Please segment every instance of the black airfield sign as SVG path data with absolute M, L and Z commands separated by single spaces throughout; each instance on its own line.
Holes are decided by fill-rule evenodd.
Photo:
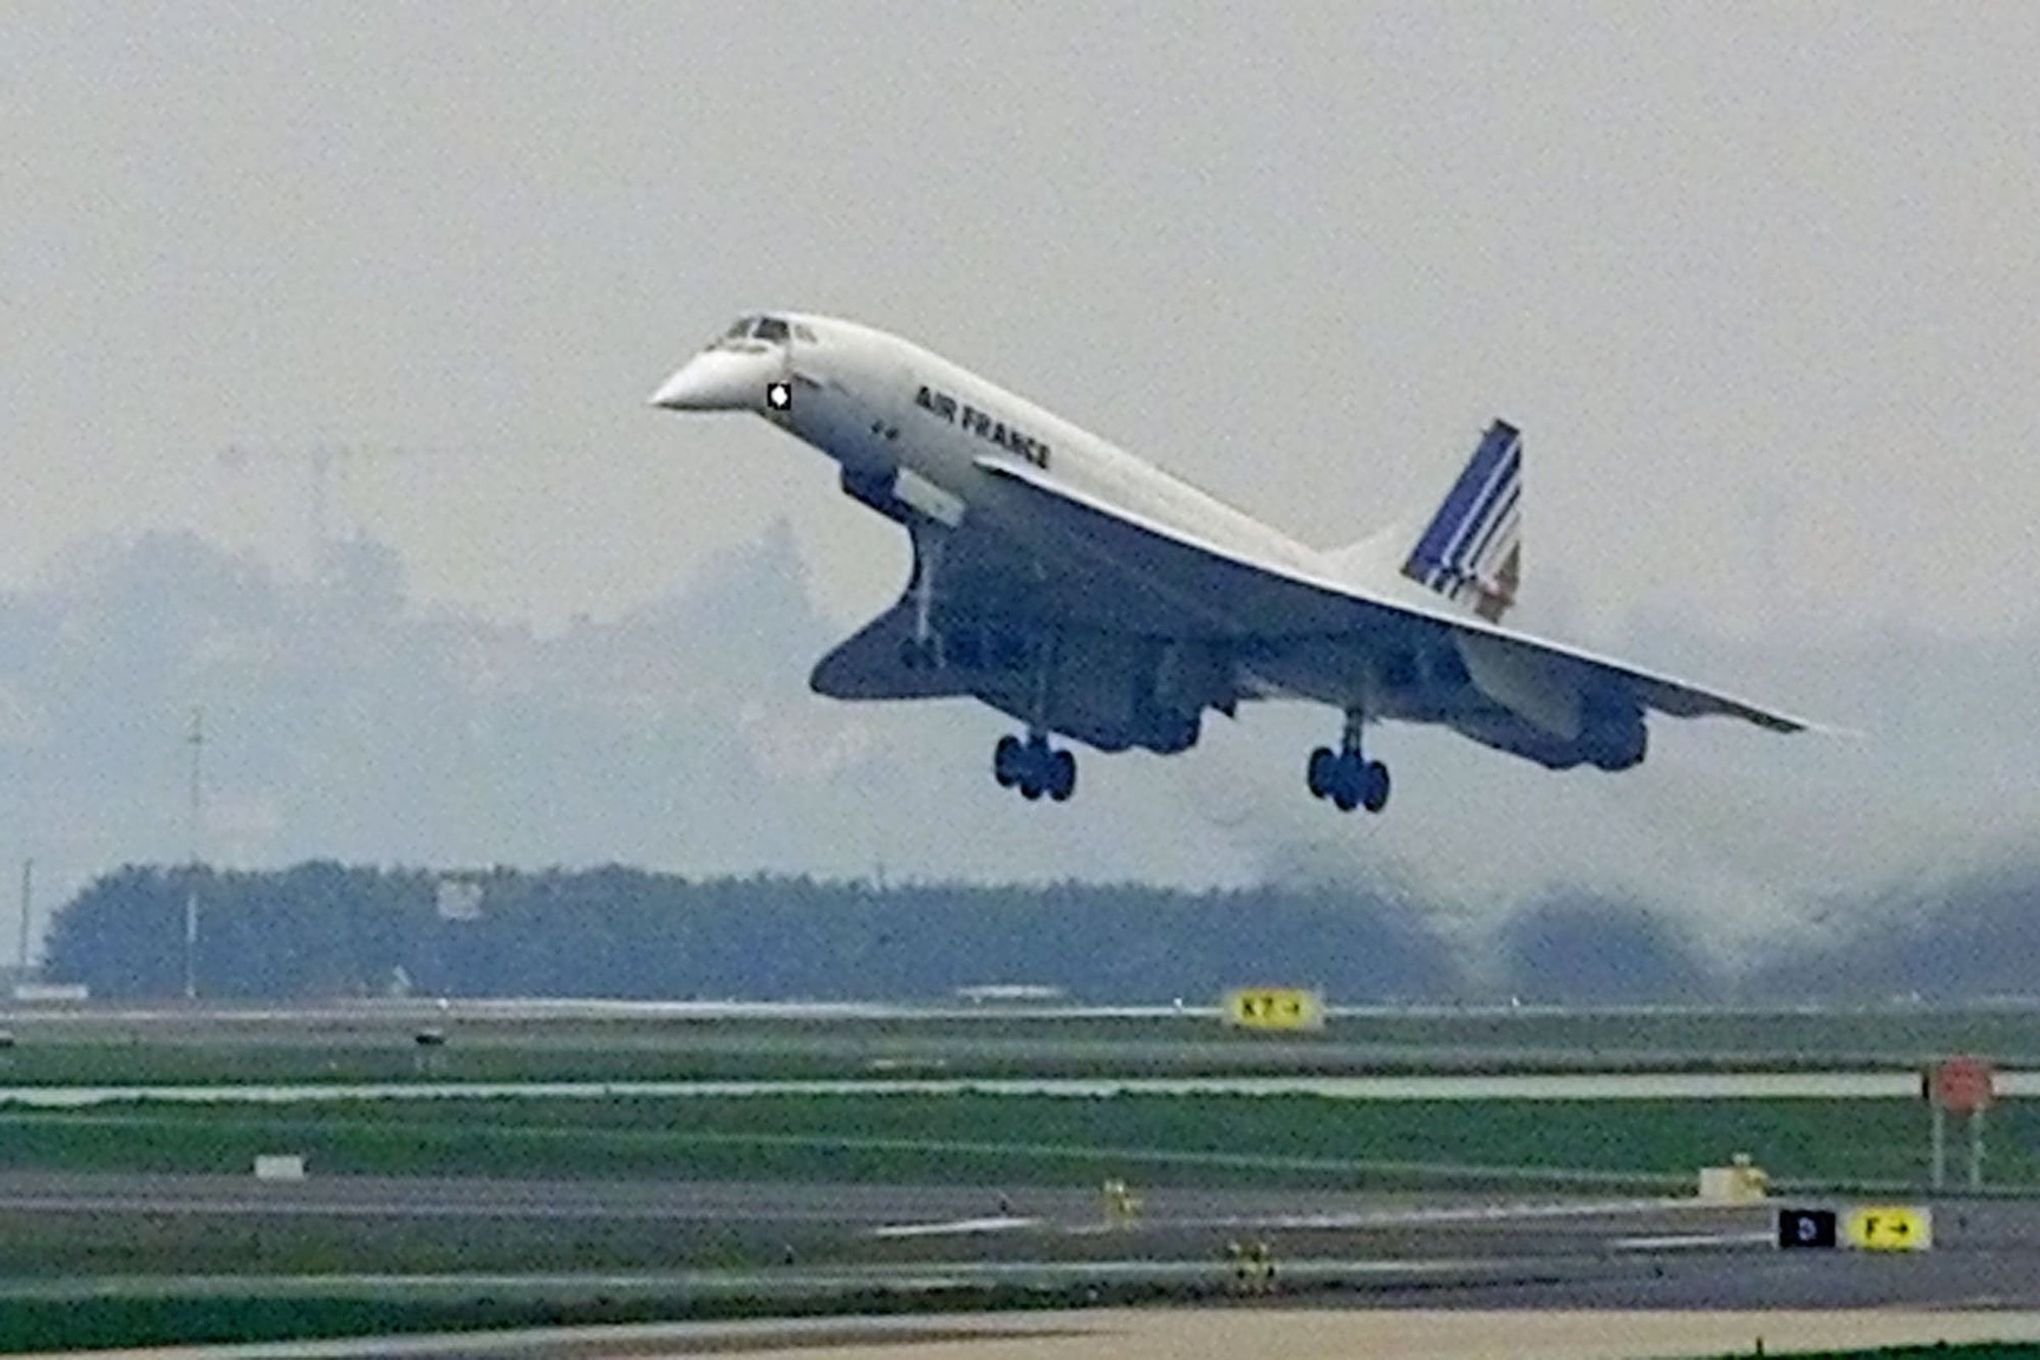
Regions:
M 1834 1210 L 1781 1208 L 1777 1216 L 1777 1244 L 1780 1249 L 1814 1248 L 1819 1249 L 1834 1249 L 1838 1244 L 1837 1214 Z

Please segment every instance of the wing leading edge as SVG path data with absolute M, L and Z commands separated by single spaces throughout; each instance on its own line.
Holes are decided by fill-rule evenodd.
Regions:
M 1618 683 L 1646 707 L 1676 717 L 1727 716 L 1782 734 L 1815 729 L 1817 724 L 1700 685 L 1471 617 L 1376 595 L 1297 564 L 1255 559 L 1112 506 L 1017 460 L 987 457 L 976 460 L 982 470 L 1023 491 L 1049 523 L 1061 522 L 1069 538 L 1126 570 L 1200 603 L 1192 627 L 1221 632 L 1239 641 L 1282 641 L 1311 637 L 1371 635 L 1387 641 L 1430 629 L 1486 641 L 1475 646 L 1508 655 L 1532 667 L 1556 663 L 1584 668 L 1602 681 Z
M 876 617 L 818 661 L 810 674 L 810 688 L 819 695 L 848 700 L 898 700 L 955 697 L 971 692 L 952 669 L 910 668 L 901 661 L 902 645 L 914 636 L 913 610 L 903 602 Z

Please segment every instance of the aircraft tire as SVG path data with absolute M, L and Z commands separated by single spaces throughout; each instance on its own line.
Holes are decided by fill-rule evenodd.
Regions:
M 1371 813 L 1380 813 L 1390 800 L 1391 782 L 1388 768 L 1378 760 L 1367 763 L 1362 769 L 1361 790 L 1361 804 Z
M 1351 812 L 1360 804 L 1363 791 L 1359 776 L 1361 762 L 1350 757 L 1338 760 L 1328 796 L 1341 813 Z
M 1321 746 L 1311 752 L 1307 765 L 1307 787 L 1314 798 L 1322 799 L 1328 796 L 1334 783 L 1338 765 L 1337 756 L 1329 748 Z
M 1003 788 L 1010 788 L 1018 781 L 1020 772 L 1024 763 L 1025 747 L 1018 737 L 1008 734 L 1001 737 L 995 746 L 993 768 L 995 780 Z
M 1059 750 L 1054 752 L 1048 764 L 1047 775 L 1047 792 L 1055 802 L 1066 802 L 1075 792 L 1077 776 L 1077 766 L 1073 754 L 1067 750 Z

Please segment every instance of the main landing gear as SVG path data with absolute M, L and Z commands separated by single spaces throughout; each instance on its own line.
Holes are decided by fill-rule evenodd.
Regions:
M 1307 767 L 1307 785 L 1314 798 L 1330 800 L 1342 813 L 1364 806 L 1371 813 L 1381 812 L 1389 800 L 1391 786 L 1389 772 L 1382 762 L 1366 760 L 1362 754 L 1360 714 L 1349 712 L 1339 751 L 1320 746 L 1311 753 Z
M 1045 794 L 1055 802 L 1068 801 L 1075 789 L 1077 772 L 1075 758 L 1069 750 L 1052 748 L 1045 736 L 1035 732 L 1024 740 L 1011 734 L 1001 737 L 995 748 L 993 766 L 995 778 L 1001 787 L 1017 789 L 1026 800 L 1036 801 Z

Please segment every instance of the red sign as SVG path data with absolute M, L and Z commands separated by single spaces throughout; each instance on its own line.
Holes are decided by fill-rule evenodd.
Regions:
M 1987 1060 L 1969 1056 L 1958 1056 L 1947 1059 L 1932 1070 L 1929 1085 L 1930 1098 L 1947 1111 L 1957 1114 L 1970 1114 L 1987 1109 L 1995 1101 L 1995 1069 Z

